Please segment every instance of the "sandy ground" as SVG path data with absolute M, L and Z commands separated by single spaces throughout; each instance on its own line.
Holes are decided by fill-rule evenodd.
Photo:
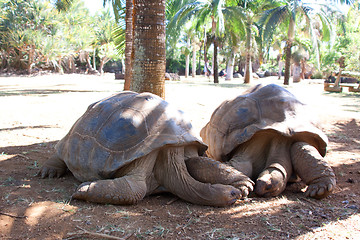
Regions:
M 70 201 L 70 197 L 79 182 L 70 174 L 56 180 L 40 179 L 34 176 L 44 161 L 51 155 L 54 144 L 65 135 L 72 125 L 84 112 L 89 104 L 123 89 L 123 81 L 115 80 L 111 73 L 101 77 L 81 75 L 47 75 L 32 77 L 0 77 L 0 239 L 55 239 L 96 238 L 95 233 L 131 239 L 314 239 L 360 239 L 360 233 L 360 156 L 360 93 L 324 93 L 321 80 L 305 80 L 300 83 L 294 83 L 286 88 L 313 109 L 309 113 L 320 120 L 322 128 L 330 140 L 328 152 L 326 158 L 334 168 L 338 179 L 338 185 L 334 194 L 323 200 L 319 201 L 304 198 L 303 194 L 287 191 L 279 197 L 266 199 L 253 196 L 244 201 L 238 201 L 234 206 L 226 208 L 217 208 L 193 205 L 180 200 L 174 201 L 174 196 L 167 194 L 148 197 L 135 206 L 100 205 L 78 201 Z M 166 100 L 185 112 L 193 124 L 195 135 L 206 124 L 215 108 L 223 101 L 241 94 L 249 85 L 242 84 L 242 79 L 225 82 L 222 78 L 220 84 L 214 85 L 211 79 L 200 77 L 183 79 L 179 82 L 166 82 Z M 251 86 L 260 83 L 276 83 L 282 86 L 282 81 L 275 78 L 253 79 Z M 93 235 L 84 235 L 84 230 L 90 231 Z

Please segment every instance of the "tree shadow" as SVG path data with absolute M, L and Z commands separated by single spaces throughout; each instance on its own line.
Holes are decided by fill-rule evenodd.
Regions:
M 2 90 L 0 90 L 0 97 L 17 96 L 22 95 L 27 96 L 32 95 L 45 96 L 53 94 L 72 93 L 81 93 L 98 92 L 102 92 L 104 91 L 88 90 L 73 90 L 53 89 L 26 89 L 22 90 L 18 89 L 14 90 L 4 89 Z
M 354 119 L 351 120 L 347 122 L 339 122 L 334 125 L 338 128 L 334 132 L 327 134 L 330 142 L 336 143 L 336 145 L 333 150 L 340 151 L 351 151 L 355 149 L 360 149 L 360 127 L 356 120 Z
M 345 93 L 347 92 L 340 93 L 336 93 L 324 92 L 323 95 L 330 97 L 338 98 L 338 101 L 347 100 L 341 105 L 346 108 L 346 111 L 351 112 L 359 112 L 360 110 L 360 93 Z M 348 102 L 351 100 L 351 103 Z
M 11 131 L 15 130 L 32 129 L 36 129 L 53 128 L 58 128 L 58 126 L 50 125 L 40 125 L 36 126 L 19 126 L 11 128 L 0 128 L 0 132 L 3 131 Z

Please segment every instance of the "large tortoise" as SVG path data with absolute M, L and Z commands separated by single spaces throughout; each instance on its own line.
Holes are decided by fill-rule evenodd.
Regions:
M 184 119 L 182 112 L 171 107 L 168 103 L 157 96 L 149 93 L 140 94 L 128 91 L 119 93 L 90 105 L 84 115 L 78 119 L 69 132 L 55 147 L 56 151 L 53 157 L 46 161 L 38 174 L 41 178 L 61 176 L 68 168 L 76 178 L 82 182 L 72 197 L 93 202 L 117 204 L 135 204 L 145 196 L 157 192 L 168 191 L 187 201 L 197 204 L 220 206 L 229 205 L 235 202 L 238 198 L 245 197 L 252 187 L 246 176 L 231 168 L 216 164 L 214 160 L 198 156 L 206 150 L 206 145 L 191 134 L 192 128 L 191 123 Z M 199 182 L 189 175 L 185 164 L 185 160 L 189 161 L 190 167 L 195 167 L 200 164 L 217 168 L 212 176 L 204 176 L 205 172 L 201 172 L 197 175 L 202 179 L 208 178 L 209 182 L 225 184 L 213 184 Z M 239 188 L 232 187 L 230 183 Z
M 311 119 L 313 114 L 292 94 L 284 88 L 274 84 L 265 86 L 258 85 L 250 89 L 234 99 L 225 101 L 215 110 L 206 126 L 201 131 L 200 136 L 209 147 L 207 151 L 208 156 L 218 161 L 226 162 L 255 181 L 255 193 L 260 196 L 276 196 L 284 190 L 288 181 L 300 178 L 308 185 L 305 195 L 319 199 L 325 197 L 334 190 L 336 183 L 334 172 L 324 159 L 328 140 L 326 136 Z

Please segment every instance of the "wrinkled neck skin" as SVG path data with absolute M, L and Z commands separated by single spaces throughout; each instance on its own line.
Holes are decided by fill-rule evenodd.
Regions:
M 230 155 L 229 165 L 233 166 L 236 169 L 252 179 L 255 180 L 264 169 L 266 166 L 267 159 L 271 141 L 272 137 L 273 139 L 273 134 L 258 133 L 253 136 L 253 138 L 246 142 L 241 145 L 233 151 L 232 156 Z

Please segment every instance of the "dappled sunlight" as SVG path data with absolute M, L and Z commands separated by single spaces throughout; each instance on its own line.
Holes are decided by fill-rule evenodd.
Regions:
M 297 239 L 323 239 L 323 234 L 325 231 L 327 235 L 331 236 L 331 239 L 360 239 L 360 214 L 356 214 L 351 216 L 347 219 L 345 220 L 340 220 L 332 222 L 325 224 L 321 227 L 314 229 L 313 229 L 309 232 L 305 234 L 298 236 Z
M 8 216 L 0 216 L 0 232 L 4 234 L 8 234 L 12 232 L 11 231 L 13 227 L 14 223 L 16 220 L 16 218 Z
M 7 154 L 4 152 L 0 152 L 0 162 L 3 161 L 9 160 L 14 157 L 17 155 L 11 154 Z
M 250 201 L 246 201 L 242 204 L 241 200 L 240 199 L 239 205 L 235 205 L 230 209 L 226 211 L 223 212 L 232 216 L 231 218 L 233 218 L 250 217 L 254 215 L 269 214 L 273 214 L 278 213 L 279 209 L 292 205 L 299 204 L 299 202 L 292 200 L 288 199 L 285 195 L 281 197 L 260 199 L 255 199 L 255 201 L 251 200 Z
M 75 213 L 78 208 L 79 207 L 72 206 L 66 203 L 56 203 L 48 201 L 43 201 L 45 202 L 38 202 L 33 204 L 29 207 L 27 208 L 25 212 L 26 220 L 25 222 L 30 226 L 34 226 L 38 224 L 38 222 L 43 220 L 44 219 L 58 217 L 56 218 L 61 218 L 65 217 L 67 214 L 63 216 L 65 212 L 69 214 Z M 62 217 L 59 216 L 62 215 Z

